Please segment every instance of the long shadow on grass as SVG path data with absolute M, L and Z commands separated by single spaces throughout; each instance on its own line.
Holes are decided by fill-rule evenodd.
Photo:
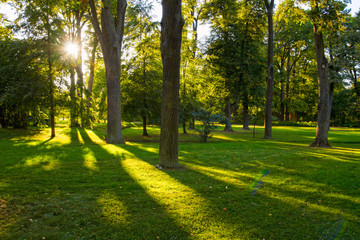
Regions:
M 71 135 L 72 143 L 60 147 L 41 144 L 30 146 L 26 144 L 16 143 L 14 149 L 21 149 L 25 152 L 34 153 L 18 157 L 6 178 L 6 185 L 1 186 L 2 194 L 6 194 L 11 201 L 24 210 L 18 214 L 18 221 L 8 232 L 9 239 L 14 238 L 39 238 L 43 237 L 57 239 L 63 238 L 106 239 L 154 239 L 158 238 L 165 239 L 170 239 L 175 236 L 182 239 L 186 239 L 190 236 L 186 229 L 181 228 L 174 218 L 168 213 L 163 205 L 153 199 L 122 167 L 121 162 L 128 160 L 128 156 L 124 154 L 113 154 L 91 140 L 83 129 L 71 129 Z M 45 158 L 56 159 L 58 166 L 48 169 L 38 162 Z M 32 165 L 23 160 L 42 157 Z M 87 161 L 92 161 L 92 168 L 87 165 Z M 80 135 L 84 144 L 78 139 Z
M 209 228 L 211 228 L 211 219 L 215 219 L 218 225 L 222 225 L 228 232 L 228 236 L 238 237 L 237 233 L 242 232 L 246 229 L 252 237 L 265 237 L 258 233 L 266 229 L 266 236 L 278 239 L 287 239 L 296 236 L 302 239 L 313 236 L 317 236 L 327 238 L 326 232 L 331 232 L 331 223 L 336 221 L 343 215 L 344 217 L 351 218 L 350 221 L 356 221 L 356 215 L 349 215 L 350 209 L 345 209 L 342 214 L 344 203 L 347 208 L 354 204 L 354 202 L 344 199 L 340 196 L 323 196 L 323 201 L 329 201 L 328 205 L 322 206 L 318 201 L 321 197 L 321 191 L 319 195 L 313 191 L 298 190 L 288 189 L 288 184 L 271 183 L 271 179 L 266 186 L 267 190 L 259 196 L 252 198 L 248 189 L 250 184 L 244 184 L 250 177 L 238 175 L 234 177 L 231 173 L 226 180 L 226 175 L 213 170 L 211 167 L 206 170 L 200 170 L 208 164 L 204 162 L 199 169 L 198 162 L 192 164 L 190 159 L 187 158 L 183 160 L 186 165 L 189 163 L 194 166 L 191 170 L 182 172 L 170 171 L 165 171 L 168 175 L 192 189 L 208 202 L 206 209 L 209 213 Z M 139 147 L 134 148 L 127 146 L 127 150 L 138 156 L 138 158 L 146 161 L 143 156 L 155 154 L 151 152 L 139 153 Z M 275 170 L 276 166 L 272 170 L 276 175 L 280 174 L 284 178 L 292 178 L 291 173 Z M 354 229 L 350 229 L 347 236 L 355 236 L 359 232 Z M 242 183 L 240 188 L 236 181 L 237 180 Z M 269 165 L 266 161 L 263 165 Z M 311 188 L 311 182 L 309 182 L 310 186 L 305 186 Z M 248 175 L 253 175 L 252 171 Z M 304 233 L 299 233 L 300 229 Z M 270 220 L 274 218 L 277 220 Z
M 239 184 L 219 180 L 204 173 L 192 169 L 185 171 L 165 171 L 171 178 L 194 190 L 193 195 L 188 197 L 189 199 L 196 198 L 201 198 L 205 199 L 202 208 L 204 212 L 202 219 L 196 219 L 200 215 L 194 216 L 194 221 L 201 221 L 204 228 L 215 232 L 213 237 L 222 238 L 238 238 L 242 237 L 251 239 L 263 237 L 267 237 L 279 239 L 285 239 L 293 236 L 294 233 L 289 225 L 292 221 L 297 229 L 301 229 L 306 225 L 306 221 L 298 221 L 295 219 L 291 219 L 280 216 L 283 225 L 273 221 L 269 215 L 269 207 L 278 208 L 278 213 L 282 209 L 286 209 L 284 216 L 288 216 L 289 212 L 293 213 L 296 212 L 301 216 L 301 212 L 297 207 L 286 204 L 279 200 L 268 199 L 262 195 L 262 200 L 252 199 L 248 189 L 251 184 L 245 184 L 239 187 Z M 143 156 L 155 154 L 150 152 L 145 153 L 141 151 L 137 147 L 127 146 L 126 149 L 144 161 L 148 160 Z M 190 200 L 188 208 L 193 207 Z M 298 232 L 299 236 L 304 237 L 303 233 Z M 270 206 L 267 205 L 271 202 Z M 245 179 L 238 180 L 241 181 Z
M 207 232 L 214 231 L 213 235 L 207 235 L 219 238 L 245 238 L 306 239 L 311 234 L 316 237 L 322 235 L 324 231 L 329 230 L 324 222 L 335 222 L 339 219 L 336 213 L 332 214 L 325 209 L 316 209 L 314 205 L 309 212 L 299 201 L 301 195 L 313 197 L 309 200 L 314 200 L 317 196 L 304 191 L 293 192 L 284 190 L 282 185 L 277 196 L 271 194 L 279 189 L 279 184 L 269 182 L 258 196 L 252 197 L 248 189 L 256 174 L 263 167 L 271 167 L 270 179 L 276 175 L 276 164 L 272 163 L 274 159 L 263 159 L 251 168 L 253 162 L 249 161 L 235 165 L 246 175 L 231 174 L 226 182 L 226 171 L 230 170 L 237 159 L 227 166 L 225 161 L 234 156 L 227 154 L 222 161 L 209 161 L 205 158 L 193 160 L 191 156 L 202 147 L 212 146 L 200 144 L 185 155 L 182 162 L 192 167 L 185 171 L 170 171 L 160 172 L 152 167 L 157 161 L 157 144 L 134 144 L 120 147 L 114 146 L 121 154 L 110 152 L 111 145 L 100 145 L 92 141 L 86 131 L 80 129 L 79 134 L 85 144 L 80 144 L 77 130 L 72 132 L 73 143 L 66 145 L 60 152 L 58 146 L 50 147 L 46 144 L 41 147 L 35 145 L 33 151 L 46 152 L 49 156 L 58 158 L 60 166 L 49 171 L 38 165 L 24 167 L 20 175 L 26 177 L 15 181 L 26 186 L 20 187 L 10 183 L 7 187 L 9 195 L 14 193 L 13 188 L 18 189 L 16 195 L 24 197 L 28 203 L 22 203 L 30 208 L 28 217 L 38 221 L 36 225 L 27 220 L 23 222 L 23 231 L 33 230 L 27 236 L 24 232 L 22 236 L 37 238 L 33 233 L 49 226 L 53 229 L 53 238 L 61 236 L 67 237 L 135 239 L 154 238 L 159 237 L 168 239 L 174 237 L 185 239 L 189 237 L 189 232 L 194 232 L 198 238 L 205 238 Z M 175 206 L 167 206 L 166 198 L 177 197 L 178 191 L 187 191 L 185 205 L 189 205 L 185 214 Z M 158 192 L 162 180 L 166 183 L 176 182 L 176 189 L 169 194 Z M 157 185 L 152 187 L 146 183 L 145 174 L 155 174 Z M 306 179 L 311 185 L 312 177 L 299 175 L 299 179 Z M 290 196 L 294 198 L 294 202 L 284 201 L 282 199 Z M 205 149 L 210 159 L 215 152 Z M 91 226 L 92 230 L 84 233 L 81 229 Z M 17 144 L 19 148 L 33 148 L 27 145 Z M 292 178 L 291 172 L 286 172 L 283 177 Z M 87 154 L 93 165 L 86 165 Z M 215 145 L 215 150 L 220 151 L 221 144 Z M 183 228 L 178 227 L 181 222 L 187 223 Z M 214 172 L 213 169 L 220 169 L 224 172 Z M 192 221 L 186 222 L 187 217 L 191 217 Z M 62 229 L 56 231 L 56 225 Z M 323 238 L 329 239 L 326 234 Z M 138 229 L 144 229 L 141 233 Z
M 99 145 L 90 138 L 87 132 L 83 129 L 79 129 L 80 135 L 98 161 L 99 170 L 93 172 L 95 178 L 101 178 L 105 177 L 103 173 L 107 169 L 106 177 L 110 178 L 113 182 L 110 186 L 101 190 L 102 194 L 97 202 L 102 209 L 102 213 L 104 220 L 111 223 L 116 233 L 117 238 L 139 239 L 152 238 L 166 238 L 170 239 L 175 238 L 187 239 L 189 234 L 185 229 L 181 228 L 177 220 L 170 216 L 165 206 L 151 196 L 127 171 L 125 171 L 123 162 L 128 162 L 132 164 L 130 157 L 126 151 L 126 146 L 104 145 Z M 119 155 L 106 147 L 116 148 L 116 151 L 123 152 Z M 117 224 L 123 222 L 125 226 L 119 230 Z M 109 173 L 114 176 L 109 177 Z M 125 216 L 125 220 L 120 218 Z M 124 209 L 121 209 L 122 204 Z

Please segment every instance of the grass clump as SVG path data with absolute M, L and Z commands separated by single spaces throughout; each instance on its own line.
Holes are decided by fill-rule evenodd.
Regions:
M 160 170 L 155 167 L 158 162 L 158 150 L 159 128 L 155 126 L 147 128 L 152 138 L 142 137 L 141 127 L 133 127 L 123 130 L 127 145 L 114 145 L 103 142 L 105 125 L 96 125 L 93 130 L 83 129 L 69 129 L 65 125 L 57 127 L 57 138 L 48 140 L 49 130 L 35 131 L 24 131 L 0 129 L 0 239 L 331 239 L 336 233 L 341 234 L 341 239 L 357 239 L 360 234 L 360 129 L 333 128 L 329 133 L 329 139 L 334 149 L 312 149 L 307 147 L 314 137 L 316 128 L 290 127 L 273 127 L 274 139 L 270 141 L 260 138 L 253 138 L 251 133 L 241 130 L 241 126 L 233 126 L 235 133 L 215 131 L 207 144 L 195 142 L 192 134 L 180 136 L 180 164 L 185 167 L 180 171 Z M 264 169 L 270 173 L 261 179 L 262 183 L 253 196 L 252 189 L 264 174 Z M 263 128 L 258 127 L 256 136 L 262 136 Z

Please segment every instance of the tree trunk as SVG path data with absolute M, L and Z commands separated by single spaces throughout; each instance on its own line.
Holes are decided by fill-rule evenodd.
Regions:
M 285 121 L 289 121 L 290 119 L 289 114 L 290 116 L 289 102 L 290 80 L 290 73 L 288 73 L 285 87 L 285 99 L 287 100 L 287 104 L 285 106 Z
M 183 134 L 187 134 L 186 127 L 186 121 L 183 121 L 182 126 L 183 130 Z
M 267 139 L 271 139 L 272 137 L 272 109 L 273 87 L 274 78 L 273 55 L 273 16 L 274 0 L 271 0 L 270 5 L 268 1 L 269 0 L 263 0 L 265 1 L 265 5 L 267 9 L 268 21 L 268 72 L 267 83 L 266 96 L 265 119 L 265 133 L 264 138 Z
M 328 142 L 328 138 L 329 120 L 330 119 L 329 112 L 330 114 L 329 107 L 329 84 L 327 72 L 327 65 L 326 58 L 324 52 L 324 47 L 322 31 L 319 28 L 316 22 L 314 22 L 314 31 L 315 47 L 317 63 L 318 75 L 319 92 L 318 111 L 317 126 L 316 137 L 314 141 L 309 147 L 331 147 Z
M 127 4 L 125 0 L 117 0 L 116 9 L 112 9 L 113 3 L 109 0 L 102 0 L 101 19 L 101 29 L 94 0 L 89 0 L 91 11 L 90 15 L 93 26 L 101 45 L 105 66 L 107 86 L 107 134 L 106 139 L 107 143 L 119 143 L 124 144 L 121 125 L 121 95 L 120 86 L 121 64 L 121 52 L 124 29 L 125 15 Z M 114 18 L 113 13 L 116 12 L 116 17 Z
M 283 121 L 284 121 L 285 110 L 284 97 L 284 81 L 281 77 L 281 82 L 280 97 L 280 119 L 278 120 Z
M 161 53 L 163 65 L 163 76 L 161 112 L 161 129 L 160 138 L 159 161 L 159 166 L 169 168 L 179 168 L 178 153 L 178 136 L 179 114 L 179 89 L 180 85 L 179 81 L 180 77 L 180 54 L 182 33 L 182 29 L 184 24 L 184 20 L 181 14 L 181 0 L 163 0 L 162 6 L 163 13 L 161 23 Z
M 118 54 L 119 48 L 118 50 L 117 45 L 113 45 L 113 51 L 108 53 L 104 55 L 107 85 L 107 121 L 108 119 L 107 128 L 107 134 L 106 139 L 107 143 L 125 143 L 123 139 L 122 133 L 121 122 L 121 111 L 120 74 L 120 58 Z
M 51 37 L 49 21 L 48 17 L 49 13 L 47 13 L 46 21 L 47 25 L 47 52 L 48 72 L 49 92 L 50 112 L 50 116 L 51 138 L 54 138 L 56 134 L 55 133 L 55 111 L 54 92 L 55 86 L 53 76 L 53 71 L 52 66 L 53 60 L 52 62 L 51 44 L 50 37 Z
M 331 82 L 329 88 L 329 121 L 328 128 L 330 131 L 331 123 L 331 116 L 332 106 L 333 98 L 334 86 L 334 82 Z
M 2 128 L 6 128 L 5 126 L 6 124 L 4 112 L 3 108 L 2 108 L 0 104 L 0 129 Z
M 76 44 L 78 48 L 77 50 L 78 50 L 75 68 L 77 75 L 77 84 L 78 96 L 80 100 L 79 107 L 79 112 L 80 124 L 82 128 L 84 124 L 84 101 L 83 97 L 84 87 L 83 73 L 82 66 L 82 37 L 81 33 L 82 29 L 81 24 L 82 15 L 79 10 L 75 10 L 76 20 Z
M 280 108 L 280 121 L 282 121 L 286 120 L 286 111 L 287 113 L 286 107 L 284 102 L 288 97 L 288 84 L 290 76 L 290 49 L 288 50 L 289 52 L 287 58 L 286 77 L 286 83 L 281 76 L 281 93 L 280 97 L 281 101 Z
M 329 88 L 329 125 L 328 127 L 330 131 L 331 122 L 331 118 L 332 104 L 333 100 L 334 84 L 335 86 L 334 80 L 331 80 Z M 334 60 L 333 54 L 331 41 L 329 41 L 329 47 L 330 59 L 331 64 Z
M 248 104 L 249 106 L 248 97 L 248 93 L 244 93 L 244 97 L 242 102 L 243 104 L 243 129 L 246 130 L 250 130 L 249 125 L 249 108 Z
M 147 130 L 147 119 L 145 114 L 142 116 L 143 120 L 143 136 L 149 136 Z
M 76 127 L 77 123 L 76 125 L 76 97 L 75 88 L 76 90 L 75 83 L 75 74 L 73 66 L 74 65 L 70 66 L 70 103 L 71 101 L 70 108 L 70 127 Z M 71 60 L 70 60 L 71 62 L 73 61 Z
M 189 122 L 189 126 L 188 129 L 193 129 L 194 131 L 195 127 L 195 116 L 192 116 L 192 118 Z
M 98 40 L 96 36 L 94 36 L 94 43 L 93 48 L 91 54 L 90 63 L 90 73 L 88 82 L 87 93 L 87 116 L 88 120 L 86 121 L 87 123 L 87 127 L 91 127 L 91 122 L 93 121 L 92 112 L 92 91 L 95 73 L 95 65 L 96 55 L 96 51 L 98 44 Z
M 224 113 L 225 111 L 225 127 L 223 131 L 232 131 L 230 132 L 235 131 L 232 128 L 231 121 L 231 117 L 232 113 L 231 108 L 231 103 L 229 102 L 227 102 L 225 106 Z

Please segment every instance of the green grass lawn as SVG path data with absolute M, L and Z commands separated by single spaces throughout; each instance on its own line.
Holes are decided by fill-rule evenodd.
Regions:
M 49 130 L 10 130 L 0 129 L 0 239 L 275 239 L 360 239 L 360 129 L 334 128 L 328 133 L 332 149 L 306 148 L 314 140 L 315 128 L 289 127 L 273 127 L 273 140 L 263 140 L 263 128 L 257 127 L 256 138 L 252 138 L 252 131 L 242 131 L 240 126 L 234 126 L 235 134 L 216 131 L 208 143 L 200 143 L 193 132 L 188 135 L 180 134 L 179 155 L 181 170 L 159 170 L 154 166 L 158 163 L 159 127 L 148 128 L 151 137 L 141 137 L 141 127 L 134 127 L 123 130 L 127 145 L 112 145 L 104 143 L 105 125 L 97 125 L 93 130 L 68 128 L 64 125 L 58 125 L 56 138 L 49 140 Z

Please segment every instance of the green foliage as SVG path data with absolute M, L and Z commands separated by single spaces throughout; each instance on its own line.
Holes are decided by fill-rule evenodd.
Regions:
M 95 120 L 106 120 L 107 116 L 107 102 L 106 79 L 105 69 L 102 58 L 101 60 L 97 60 L 97 63 L 95 69 L 95 75 L 93 91 L 93 105 L 95 117 Z
M 262 87 L 264 79 L 265 68 L 265 64 L 263 41 L 265 34 L 265 18 L 263 1 L 244 1 L 236 3 L 225 1 L 215 1 L 209 4 L 206 13 L 213 23 L 212 27 L 212 31 L 207 51 L 208 57 L 207 59 L 215 73 L 221 76 L 223 86 L 226 100 L 236 104 L 242 101 L 243 105 L 251 106 L 254 105 L 257 99 L 262 96 L 257 95 Z M 220 23 L 217 19 L 223 19 Z
M 159 48 L 160 42 L 160 37 L 159 24 L 152 21 L 149 11 L 152 6 L 140 1 L 129 4 L 126 20 L 124 47 L 133 51 L 129 50 L 125 67 L 122 78 L 122 110 L 124 114 L 124 118 L 128 120 L 141 119 L 145 117 L 154 122 L 158 122 L 160 118 L 160 111 L 162 71 L 161 53 Z
M 1 50 L 0 60 L 1 64 L 0 69 L 0 85 L 3 86 L 0 90 L 0 124 L 4 127 L 26 128 L 28 124 L 28 118 L 30 115 L 34 125 L 40 125 L 44 123 L 44 116 L 43 112 L 47 106 L 47 88 L 46 73 L 44 70 L 40 52 L 36 51 L 36 43 L 24 40 L 8 40 L 0 42 L 0 52 Z
M 354 88 L 355 88 L 360 84 L 356 85 L 356 84 L 360 75 L 360 66 L 359 68 L 360 60 L 360 39 L 359 35 L 360 27 L 360 13 L 355 17 L 349 17 L 347 22 L 343 24 L 346 30 L 335 35 L 332 40 L 333 47 L 334 63 L 335 67 L 334 71 L 340 70 L 341 79 L 345 79 L 350 80 Z M 356 90 L 360 96 L 360 87 Z

